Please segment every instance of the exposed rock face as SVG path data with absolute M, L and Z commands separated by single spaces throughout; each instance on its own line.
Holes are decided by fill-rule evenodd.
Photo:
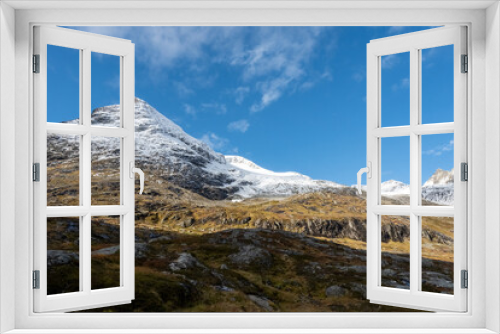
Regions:
M 325 292 L 326 296 L 329 297 L 339 297 L 344 296 L 347 292 L 348 291 L 344 288 L 339 286 L 334 285 L 329 287 L 328 287 Z
M 78 254 L 77 253 L 72 251 L 56 250 L 47 250 L 47 262 L 48 266 L 66 264 L 74 260 L 78 260 L 79 258 Z
M 352 239 L 366 241 L 366 222 L 367 221 L 353 218 L 345 218 L 341 220 L 331 220 L 313 219 L 301 220 L 279 221 L 255 220 L 254 227 L 259 228 L 273 230 L 280 230 L 294 232 L 312 236 L 318 236 L 330 238 L 350 238 Z
M 409 225 L 395 224 L 386 224 L 382 225 L 381 234 L 381 241 L 386 243 L 390 241 L 403 242 L 410 237 L 410 229 Z
M 199 262 L 196 258 L 189 253 L 181 253 L 178 258 L 178 259 L 171 263 L 170 263 L 169 267 L 172 271 L 176 271 L 188 269 L 199 268 L 205 268 L 205 266 Z
M 92 251 L 92 255 L 111 255 L 116 253 L 120 250 L 120 246 L 118 245 L 113 246 L 104 248 L 94 251 Z
M 266 250 L 262 248 L 251 245 L 245 245 L 239 248 L 239 252 L 228 257 L 230 261 L 240 266 L 257 265 L 262 266 L 268 268 L 272 266 L 273 262 L 272 255 Z
M 264 298 L 259 297 L 255 295 L 248 295 L 248 298 L 254 302 L 256 304 L 267 311 L 273 311 L 273 309 L 270 305 L 268 300 Z

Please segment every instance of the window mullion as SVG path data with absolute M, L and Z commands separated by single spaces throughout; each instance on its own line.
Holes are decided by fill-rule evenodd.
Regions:
M 81 185 L 82 205 L 90 210 L 82 217 L 81 241 L 82 246 L 80 266 L 82 273 L 82 278 L 83 292 L 90 293 L 91 289 L 91 217 L 90 213 L 91 201 L 91 132 L 89 131 L 82 136 L 81 161 L 82 166 L 81 169 L 82 180 Z M 81 67 L 81 103 L 82 109 L 81 111 L 82 125 L 90 130 L 91 122 L 91 50 L 87 48 L 82 51 L 83 63 Z
M 410 134 L 410 225 L 410 289 L 411 293 L 415 293 L 419 291 L 420 263 L 420 238 L 419 217 L 412 211 L 419 205 L 420 189 L 419 185 L 420 173 L 419 141 L 420 137 L 414 131 L 419 123 L 420 78 L 419 59 L 419 53 L 418 49 L 410 49 L 410 127 L 412 130 Z

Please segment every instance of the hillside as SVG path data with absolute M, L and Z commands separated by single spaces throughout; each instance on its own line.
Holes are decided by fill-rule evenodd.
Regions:
M 144 194 L 136 197 L 136 299 L 129 305 L 106 308 L 100 311 L 183 312 L 242 312 L 277 311 L 288 312 L 311 311 L 324 312 L 396 311 L 400 309 L 371 304 L 365 299 L 366 201 L 352 189 L 330 181 L 315 180 L 295 172 L 276 172 L 268 170 L 243 157 L 221 155 L 188 134 L 145 102 L 136 99 L 136 163 L 147 174 Z M 49 290 L 52 294 L 78 290 L 78 221 L 71 218 L 52 218 L 48 222 Z M 450 293 L 453 286 L 453 221 L 447 217 L 424 220 L 422 235 L 425 274 L 423 285 L 427 291 Z M 48 205 L 78 205 L 78 168 L 77 139 L 66 136 L 48 135 Z M 119 283 L 119 221 L 112 217 L 96 217 L 92 225 L 92 288 L 112 287 Z M 408 288 L 409 221 L 407 217 L 382 217 L 383 285 Z M 92 205 L 114 205 L 119 195 L 119 144 L 116 140 L 97 137 L 92 142 Z M 91 124 L 106 126 L 118 125 L 118 110 L 115 105 L 94 110 Z M 394 204 L 406 201 L 404 184 L 394 182 L 394 191 L 383 194 L 383 204 Z M 428 188 L 449 187 L 451 181 L 441 182 L 442 177 L 436 177 Z

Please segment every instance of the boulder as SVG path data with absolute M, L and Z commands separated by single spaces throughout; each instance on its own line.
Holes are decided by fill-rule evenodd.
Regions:
M 324 290 L 327 297 L 340 297 L 344 296 L 347 292 L 348 291 L 344 288 L 339 286 L 333 285 Z
M 79 255 L 75 252 L 71 251 L 57 250 L 48 250 L 47 253 L 47 262 L 48 266 L 66 264 L 74 260 L 78 260 L 79 259 Z
M 271 254 L 266 250 L 262 248 L 251 245 L 245 245 L 240 247 L 238 253 L 228 256 L 229 260 L 238 265 L 248 265 L 252 264 L 262 266 L 267 268 L 271 267 L 273 263 L 273 259 Z
M 92 255 L 112 255 L 116 253 L 120 250 L 120 245 L 114 245 L 116 246 L 112 246 L 100 249 L 92 252 Z
M 273 308 L 269 305 L 269 301 L 267 299 L 254 295 L 248 295 L 248 298 L 254 302 L 255 304 L 264 309 L 267 311 L 273 311 Z
M 144 243 L 135 243 L 135 258 L 142 258 L 146 257 L 146 252 L 148 248 L 148 245 Z
M 173 262 L 169 264 L 169 268 L 173 271 L 177 271 L 182 270 L 196 268 L 196 267 L 203 268 L 207 268 L 197 260 L 194 256 L 189 253 L 183 252 L 185 253 L 181 253 L 179 257 Z

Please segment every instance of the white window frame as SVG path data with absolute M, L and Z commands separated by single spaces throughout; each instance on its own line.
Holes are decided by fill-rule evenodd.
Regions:
M 177 329 L 190 328 L 197 332 L 220 329 L 216 332 L 237 332 L 239 328 L 254 328 L 254 332 L 342 332 L 351 332 L 415 333 L 415 328 L 424 333 L 439 332 L 488 333 L 500 331 L 500 289 L 499 285 L 500 265 L 498 258 L 500 239 L 498 223 L 500 219 L 500 176 L 498 170 L 500 159 L 499 111 L 500 69 L 500 15 L 497 2 L 447 1 L 422 2 L 400 1 L 396 4 L 382 1 L 362 2 L 346 2 L 297 1 L 287 3 L 276 1 L 255 3 L 241 2 L 232 4 L 214 1 L 181 3 L 175 2 L 109 2 L 105 1 L 59 2 L 7 1 L 1 4 L 0 27 L 9 29 L 0 29 L 0 65 L 3 72 L 0 81 L 1 107 L 0 144 L 1 220 L 0 277 L 2 330 L 16 329 L 16 333 L 34 333 L 38 329 L 58 329 L 62 332 L 67 333 L 86 328 L 93 333 L 106 332 L 102 329 L 126 329 L 130 333 L 163 328 L 165 332 L 173 332 Z M 32 37 L 31 32 L 34 24 L 81 25 L 353 25 L 431 25 L 466 24 L 469 29 L 469 50 L 471 74 L 468 79 L 469 131 L 472 135 L 468 142 L 470 156 L 469 208 L 468 212 L 470 224 L 468 250 L 469 254 L 470 286 L 468 290 L 469 309 L 467 313 L 403 314 L 344 313 L 314 314 L 301 313 L 281 314 L 34 314 L 31 285 L 32 205 L 32 184 L 30 180 L 32 148 L 32 86 L 30 70 Z M 5 129 L 6 124 L 15 127 L 15 149 L 4 141 L 13 133 Z M 9 211 L 7 198 L 11 193 L 15 188 L 15 212 Z M 9 86 L 15 77 L 15 100 L 6 95 L 14 90 Z M 15 169 L 15 179 L 4 174 Z M 15 108 L 15 115 L 6 112 L 5 108 Z M 5 219 L 15 217 L 15 226 Z M 15 64 L 15 73 L 8 68 Z M 9 5 L 19 8 L 15 13 Z M 129 5 L 136 9 L 122 9 Z M 486 257 L 486 253 L 498 255 Z
M 463 312 L 467 309 L 467 290 L 461 287 L 461 270 L 467 270 L 467 199 L 466 192 L 468 182 L 461 181 L 461 163 L 467 163 L 467 74 L 461 71 L 461 56 L 467 54 L 466 26 L 451 26 L 437 28 L 385 38 L 373 40 L 367 45 L 367 160 L 371 176 L 367 180 L 367 297 L 371 302 L 427 310 L 443 310 Z M 454 275 L 454 294 L 441 294 L 422 291 L 422 257 L 421 218 L 427 216 L 454 217 L 454 245 L 453 249 Z M 422 124 L 422 49 L 453 45 L 453 60 L 454 122 Z M 422 186 L 421 171 L 422 162 L 421 139 L 423 135 L 446 134 L 454 134 L 454 206 L 423 206 L 421 199 Z M 410 217 L 410 252 L 409 289 L 401 289 L 381 286 L 382 271 L 381 256 L 382 251 L 381 234 L 381 219 L 382 215 L 402 215 Z M 409 88 L 410 102 L 408 107 L 409 125 L 382 127 L 382 56 L 399 54 L 409 52 Z M 391 137 L 409 138 L 409 147 L 410 205 L 382 205 L 381 200 L 382 139 Z

